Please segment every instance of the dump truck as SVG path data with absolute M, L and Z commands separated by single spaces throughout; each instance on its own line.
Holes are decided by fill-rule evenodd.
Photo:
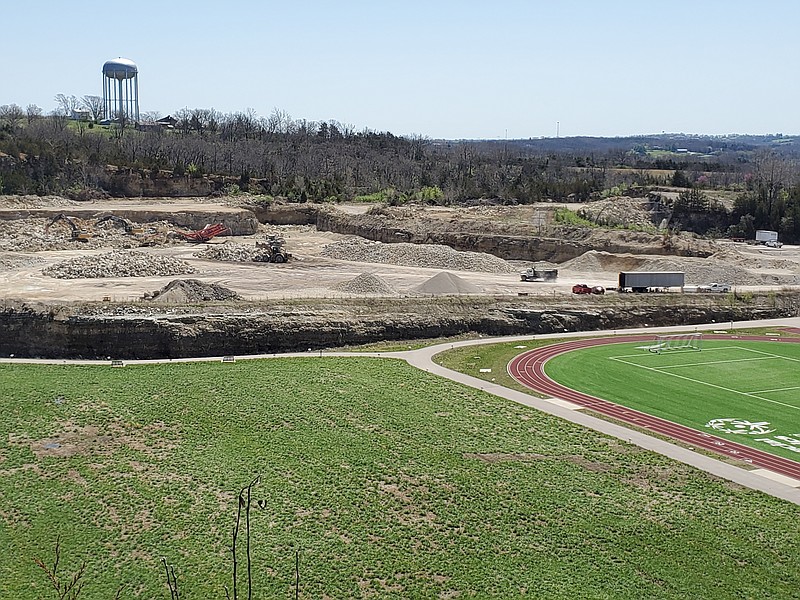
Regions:
M 685 272 L 642 272 L 620 272 L 618 282 L 618 291 L 621 292 L 631 291 L 636 292 L 645 292 L 657 290 L 661 290 L 672 287 L 678 287 L 683 288 L 685 281 Z
M 521 281 L 530 282 L 554 281 L 557 279 L 558 271 L 557 269 L 545 269 L 535 266 L 528 269 L 520 274 Z

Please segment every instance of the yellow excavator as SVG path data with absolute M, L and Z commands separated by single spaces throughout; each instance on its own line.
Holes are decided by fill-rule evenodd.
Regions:
M 96 221 L 95 226 L 96 227 L 106 222 L 110 222 L 122 226 L 125 232 L 126 233 L 132 235 L 145 233 L 143 227 L 136 226 L 126 219 L 115 215 L 107 215 Z
M 88 242 L 92 235 L 90 231 L 80 229 L 71 218 L 62 213 L 52 218 L 46 226 L 45 229 L 45 233 L 47 233 L 52 225 L 60 221 L 64 221 L 71 229 L 71 238 L 73 241 Z

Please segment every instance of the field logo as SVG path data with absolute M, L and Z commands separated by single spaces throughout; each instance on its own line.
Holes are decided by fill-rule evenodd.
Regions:
M 723 433 L 742 435 L 764 435 L 774 432 L 776 429 L 769 429 L 770 422 L 752 422 L 742 419 L 730 418 L 712 419 L 705 426 Z

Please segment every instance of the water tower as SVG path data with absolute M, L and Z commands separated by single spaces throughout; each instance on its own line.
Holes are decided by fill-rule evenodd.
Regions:
M 105 119 L 114 120 L 124 117 L 125 121 L 139 122 L 138 83 L 138 68 L 133 61 L 123 58 L 108 60 L 103 66 L 103 111 Z

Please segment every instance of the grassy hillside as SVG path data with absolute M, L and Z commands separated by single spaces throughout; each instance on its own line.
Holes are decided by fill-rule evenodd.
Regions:
M 230 583 L 230 544 L 238 490 L 258 474 L 262 476 L 252 495 L 263 508 L 252 511 L 254 598 L 293 598 L 295 549 L 300 548 L 301 598 L 390 597 L 399 598 L 512 597 L 583 598 L 792 597 L 800 584 L 799 507 L 737 487 L 640 449 L 387 360 L 310 358 L 241 362 L 102 367 L 0 365 L 0 598 L 47 598 L 49 584 L 32 557 L 50 562 L 56 536 L 62 536 L 61 570 L 66 574 L 87 562 L 85 598 L 113 598 L 119 582 L 125 585 L 121 598 L 169 598 L 160 557 L 174 566 L 183 599 L 223 598 Z

